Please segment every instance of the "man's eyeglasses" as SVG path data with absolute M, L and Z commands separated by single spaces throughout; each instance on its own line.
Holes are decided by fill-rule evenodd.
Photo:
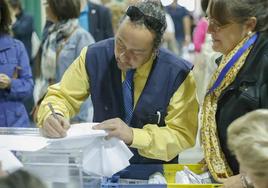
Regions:
M 129 6 L 126 12 L 126 14 L 130 19 L 132 21 L 137 21 L 143 18 L 144 19 L 144 23 L 147 28 L 148 26 L 148 28 L 158 32 L 162 32 L 163 29 L 165 29 L 164 25 L 161 21 L 156 18 L 155 17 L 144 14 L 138 7 L 133 6 Z
M 206 17 L 207 22 L 208 20 L 209 25 L 213 30 L 217 32 L 221 30 L 222 29 L 226 28 L 226 27 L 231 24 L 233 23 L 228 23 L 223 25 L 219 23 L 214 19 L 210 17 Z

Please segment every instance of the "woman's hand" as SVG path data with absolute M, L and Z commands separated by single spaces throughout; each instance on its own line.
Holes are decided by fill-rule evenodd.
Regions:
M 6 89 L 10 88 L 11 81 L 9 77 L 5 74 L 0 74 L 0 89 Z

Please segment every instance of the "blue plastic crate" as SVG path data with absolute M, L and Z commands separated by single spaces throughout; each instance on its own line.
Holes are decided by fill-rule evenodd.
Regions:
M 125 179 L 120 180 L 119 176 L 116 180 L 116 177 L 111 177 L 113 178 L 104 178 L 101 184 L 101 188 L 166 188 L 166 185 L 158 184 L 148 184 L 147 181 L 143 180 Z
M 220 187 L 223 185 L 217 184 L 174 184 L 176 171 L 181 170 L 182 170 L 184 165 L 178 164 L 166 164 L 163 166 L 162 164 L 162 169 L 168 183 L 166 184 L 148 184 L 146 180 L 148 180 L 148 172 L 154 168 L 148 169 L 151 166 L 149 165 L 147 169 L 147 165 L 137 166 L 131 169 L 131 175 L 135 174 L 139 176 L 146 177 L 147 177 L 142 180 L 132 179 L 122 179 L 120 175 L 114 176 L 110 178 L 103 178 L 101 185 L 101 188 L 213 188 Z M 188 166 L 192 171 L 196 173 L 200 173 L 202 172 L 201 167 L 203 166 L 196 164 L 185 165 Z M 161 166 L 157 166 L 160 167 L 157 171 L 161 170 Z M 125 174 L 123 175 L 126 175 L 126 171 Z

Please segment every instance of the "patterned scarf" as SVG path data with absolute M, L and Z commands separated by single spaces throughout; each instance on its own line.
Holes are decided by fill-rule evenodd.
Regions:
M 48 37 L 45 41 L 42 49 L 41 66 L 41 74 L 43 78 L 47 80 L 51 79 L 55 79 L 56 73 L 56 65 L 57 57 L 58 53 L 65 43 L 66 37 L 67 39 L 78 26 L 78 20 L 76 19 L 68 19 L 70 20 L 60 22 L 55 24 L 51 25 L 48 32 L 49 32 Z
M 203 149 L 204 149 L 205 159 L 211 174 L 212 174 L 213 178 L 217 181 L 222 178 L 226 178 L 231 177 L 233 173 L 226 160 L 224 154 L 221 149 L 220 143 L 217 132 L 216 117 L 217 104 L 219 97 L 224 89 L 230 85 L 233 82 L 242 66 L 243 66 L 247 56 L 252 48 L 251 45 L 240 57 L 237 61 L 227 73 L 224 78 L 220 85 L 212 92 L 206 95 L 203 106 L 202 105 L 201 121 L 202 125 L 201 130 L 201 141 Z M 214 74 L 208 87 L 211 88 L 214 83 L 217 79 L 220 73 L 229 61 L 234 55 L 248 40 L 252 36 L 247 36 L 227 55 L 223 57 L 219 66 Z
M 68 19 L 70 20 L 60 22 L 55 24 L 51 25 L 48 30 L 48 36 L 46 40 L 45 40 L 42 48 L 41 65 L 41 78 L 42 79 L 38 80 L 39 84 L 39 93 L 37 97 L 37 99 L 39 99 L 43 97 L 43 96 L 46 92 L 49 85 L 53 84 L 54 81 L 56 76 L 56 70 L 57 58 L 66 41 L 78 27 L 78 19 Z

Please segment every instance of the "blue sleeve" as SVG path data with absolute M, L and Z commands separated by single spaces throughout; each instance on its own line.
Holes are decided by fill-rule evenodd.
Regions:
M 190 13 L 186 8 L 182 7 L 182 9 L 181 9 L 183 13 L 183 15 L 182 13 L 183 17 L 188 16 L 190 16 Z
M 15 100 L 22 100 L 26 98 L 31 96 L 33 91 L 33 84 L 32 73 L 31 68 L 29 64 L 29 59 L 25 48 L 23 44 L 22 43 L 17 41 L 16 43 L 17 53 L 18 66 L 22 67 L 21 68 L 18 73 L 18 78 L 15 79 L 11 78 L 11 82 L 10 89 L 8 90 L 6 90 L 5 95 L 6 95 L 8 99 Z

